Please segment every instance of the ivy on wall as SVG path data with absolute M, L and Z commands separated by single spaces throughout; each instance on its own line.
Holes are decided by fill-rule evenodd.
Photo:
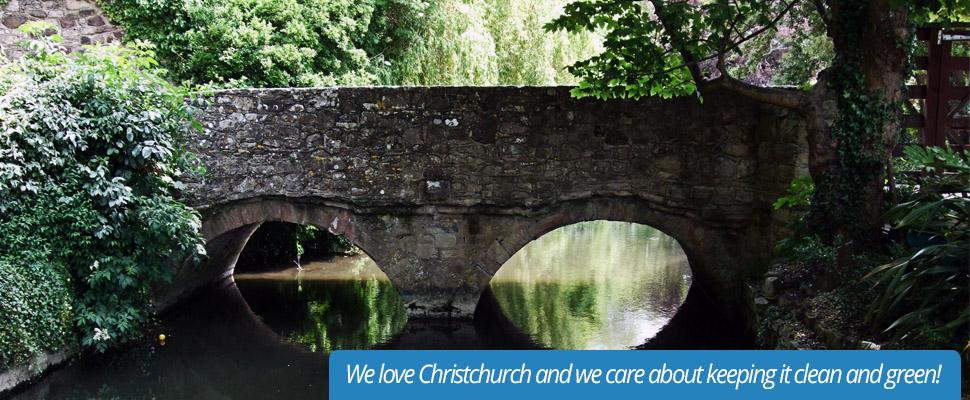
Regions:
M 838 113 L 829 132 L 838 145 L 837 165 L 815 179 L 816 190 L 808 220 L 814 232 L 824 232 L 832 236 L 841 235 L 847 238 L 864 236 L 856 232 L 840 232 L 834 227 L 845 227 L 856 229 L 862 225 L 857 223 L 867 208 L 882 209 L 882 204 L 869 205 L 862 203 L 872 198 L 864 195 L 874 181 L 878 181 L 884 174 L 886 161 L 884 132 L 894 106 L 877 94 L 868 90 L 862 70 L 862 52 L 840 52 L 831 66 L 832 78 L 828 85 L 836 95 Z M 844 9 L 839 14 L 841 21 L 835 21 L 844 31 L 839 35 L 847 42 L 841 45 L 850 48 L 861 48 L 861 40 L 865 26 L 853 22 L 865 20 L 866 3 L 858 3 Z M 822 240 L 830 244 L 834 238 L 827 237 Z

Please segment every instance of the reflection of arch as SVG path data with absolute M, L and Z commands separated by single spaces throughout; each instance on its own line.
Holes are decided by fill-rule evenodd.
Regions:
M 177 273 L 174 280 L 159 297 L 163 307 L 174 302 L 201 287 L 231 276 L 238 257 L 255 231 L 265 222 L 282 222 L 303 225 L 311 225 L 334 234 L 343 235 L 382 268 L 395 287 L 398 276 L 382 267 L 386 261 L 386 245 L 368 235 L 355 230 L 355 215 L 345 207 L 318 203 L 301 199 L 279 198 L 256 198 L 223 204 L 204 211 L 202 230 L 208 256 L 206 261 L 199 268 L 181 267 Z

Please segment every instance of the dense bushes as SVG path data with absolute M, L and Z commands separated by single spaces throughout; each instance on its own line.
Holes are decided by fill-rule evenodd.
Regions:
M 823 297 L 835 298 L 842 314 L 843 330 L 885 341 L 893 346 L 925 348 L 965 348 L 970 320 L 970 160 L 970 151 L 959 152 L 949 148 L 910 146 L 895 163 L 893 194 L 898 202 L 885 213 L 886 223 L 892 227 L 883 252 L 868 254 L 847 254 L 841 236 L 831 245 L 824 244 L 817 237 L 804 234 L 804 218 L 795 223 L 794 236 L 779 243 L 779 255 L 787 259 L 788 269 L 781 268 L 782 283 L 795 282 L 801 293 L 790 291 L 810 304 Z M 789 195 L 776 201 L 776 207 L 797 207 L 807 205 L 812 187 L 796 180 L 792 185 Z M 839 256 L 853 258 L 847 266 L 835 267 Z
M 27 44 L 31 54 L 17 63 L 4 65 L 0 74 L 0 202 L 0 262 L 6 271 L 16 271 L 3 283 L 25 291 L 9 296 L 22 296 L 24 302 L 0 302 L 13 310 L 2 315 L 13 320 L 0 324 L 0 347 L 22 355 L 40 350 L 28 343 L 58 344 L 46 337 L 60 330 L 19 330 L 14 327 L 40 324 L 55 327 L 66 318 L 68 308 L 53 306 L 73 298 L 72 323 L 80 343 L 101 349 L 137 333 L 137 329 L 151 314 L 151 286 L 170 276 L 170 261 L 183 259 L 202 250 L 197 214 L 174 199 L 181 185 L 179 178 L 188 162 L 178 143 L 191 126 L 190 111 L 177 91 L 157 74 L 151 52 L 136 44 L 130 47 L 90 47 L 70 58 L 59 49 L 58 36 L 41 37 L 51 26 L 29 23 L 21 28 L 35 39 Z M 65 274 L 70 276 L 70 293 L 65 293 Z M 5 354 L 3 362 L 15 362 L 19 358 Z M 46 280 L 47 290 L 41 285 L 23 288 Z
M 574 83 L 575 79 L 564 70 L 564 66 L 595 53 L 597 40 L 590 34 L 546 33 L 541 26 L 559 13 L 564 0 L 447 0 L 428 2 L 417 0 L 215 0 L 181 1 L 114 0 L 102 3 L 114 21 L 125 27 L 127 40 L 146 40 L 156 44 L 161 61 L 179 81 L 201 84 L 265 87 L 377 84 L 398 85 L 448 85 L 555 84 Z
M 127 38 L 151 41 L 158 46 L 158 54 L 177 79 L 195 83 L 227 83 L 263 87 L 310 86 L 371 83 L 376 79 L 375 71 L 384 65 L 384 60 L 406 36 L 407 27 L 425 5 L 417 0 L 206 0 L 193 1 L 173 0 L 150 1 L 137 0 L 116 0 L 102 3 L 112 19 L 125 27 Z
M 74 299 L 68 271 L 63 264 L 51 263 L 45 252 L 35 250 L 13 259 L 6 257 L 0 258 L 0 369 L 22 364 L 33 354 L 58 350 L 63 346 L 74 343 L 72 332 L 74 314 L 72 310 Z M 3 237 L 7 239 L 9 232 L 2 232 Z

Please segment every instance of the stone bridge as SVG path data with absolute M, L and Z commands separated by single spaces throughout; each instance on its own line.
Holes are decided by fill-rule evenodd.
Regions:
M 690 261 L 695 283 L 731 315 L 745 311 L 744 271 L 765 263 L 784 221 L 770 206 L 804 165 L 803 120 L 779 109 L 720 93 L 707 93 L 701 103 L 697 98 L 610 102 L 571 99 L 568 88 L 438 87 L 229 90 L 207 95 L 200 118 L 206 131 L 190 145 L 206 172 L 193 180 L 186 199 L 203 214 L 203 230 L 211 258 L 203 267 L 183 267 L 166 295 L 169 299 L 231 274 L 234 261 L 250 236 L 262 222 L 277 221 L 312 225 L 345 235 L 380 265 L 406 303 L 429 308 L 452 305 L 459 316 L 470 316 L 494 273 L 521 247 L 555 228 L 587 220 L 629 221 L 653 226 L 678 240 Z

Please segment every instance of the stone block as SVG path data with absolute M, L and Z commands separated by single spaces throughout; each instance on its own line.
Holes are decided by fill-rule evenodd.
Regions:
M 436 248 L 441 249 L 452 249 L 458 246 L 458 238 L 457 234 L 453 233 L 439 233 L 434 235 L 434 243 Z
M 28 21 L 25 16 L 21 14 L 9 14 L 5 16 L 0 21 L 4 27 L 11 29 L 18 29 L 22 25 Z
M 777 286 L 779 278 L 774 276 L 770 276 L 765 279 L 762 289 L 762 292 L 765 297 L 770 298 L 775 298 L 777 295 Z

